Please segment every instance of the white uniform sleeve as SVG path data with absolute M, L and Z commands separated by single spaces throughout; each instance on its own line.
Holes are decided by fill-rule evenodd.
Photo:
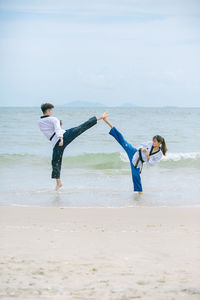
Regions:
M 140 148 L 145 148 L 145 149 L 152 145 L 152 142 L 151 141 L 147 141 L 148 142 L 141 143 L 137 148 L 138 151 Z
M 63 133 L 62 129 L 60 125 L 60 121 L 56 118 L 53 119 L 54 129 L 57 137 L 63 137 Z
M 148 164 L 153 165 L 154 165 L 160 162 L 160 161 L 162 157 L 162 152 L 161 151 L 156 154 L 154 155 L 151 155 L 149 160 L 148 163 Z

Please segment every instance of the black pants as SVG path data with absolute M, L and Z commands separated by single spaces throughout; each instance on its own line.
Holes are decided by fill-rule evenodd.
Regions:
M 59 179 L 60 177 L 61 168 L 63 152 L 67 145 L 69 145 L 74 139 L 93 126 L 97 123 L 97 119 L 96 117 L 92 117 L 87 121 L 80 125 L 76 127 L 66 130 L 64 134 L 63 135 L 63 146 L 59 146 L 60 139 L 53 148 L 52 161 L 52 174 L 51 178 L 55 178 Z

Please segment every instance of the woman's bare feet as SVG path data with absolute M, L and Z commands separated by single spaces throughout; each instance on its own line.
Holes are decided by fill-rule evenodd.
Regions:
M 104 121 L 105 118 L 106 120 L 109 114 L 108 113 L 108 112 L 104 112 L 102 117 Z
M 102 117 L 106 124 L 107 123 L 110 127 L 112 129 L 114 126 L 107 120 L 108 114 L 109 113 L 105 112 Z
M 58 191 L 62 186 L 61 180 L 60 179 L 56 179 L 57 184 L 56 187 L 56 191 Z
M 108 112 L 104 112 L 102 116 L 98 117 L 97 120 L 102 120 L 103 118 L 103 120 L 108 117 Z

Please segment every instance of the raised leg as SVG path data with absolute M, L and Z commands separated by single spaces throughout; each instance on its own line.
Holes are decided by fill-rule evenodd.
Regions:
M 61 187 L 62 186 L 60 178 L 60 175 L 62 163 L 63 152 L 66 146 L 70 143 L 78 136 L 88 129 L 95 125 L 97 122 L 97 118 L 95 117 L 91 118 L 89 120 L 78 126 L 70 129 L 65 132 L 63 136 L 63 146 L 59 146 L 59 140 L 57 143 L 54 147 L 53 149 L 52 160 L 52 173 L 51 178 L 55 178 L 57 181 L 57 189 Z
M 70 143 L 77 137 L 87 130 L 93 126 L 97 123 L 97 119 L 96 117 L 92 117 L 87 121 L 76 127 L 66 130 L 66 131 L 63 136 L 63 145 L 62 147 L 64 148 Z
M 132 160 L 133 156 L 137 151 L 138 150 L 131 145 L 131 144 L 126 141 L 121 133 L 114 127 L 110 130 L 109 134 L 112 135 L 123 148 L 126 152 L 129 158 L 129 160 Z

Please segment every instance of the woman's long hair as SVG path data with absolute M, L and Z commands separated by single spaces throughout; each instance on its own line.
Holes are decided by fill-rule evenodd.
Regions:
M 165 155 L 166 155 L 167 150 L 168 152 L 167 146 L 165 140 L 162 136 L 158 135 L 157 135 L 152 138 L 157 140 L 157 141 L 161 143 L 161 150 L 164 156 Z

